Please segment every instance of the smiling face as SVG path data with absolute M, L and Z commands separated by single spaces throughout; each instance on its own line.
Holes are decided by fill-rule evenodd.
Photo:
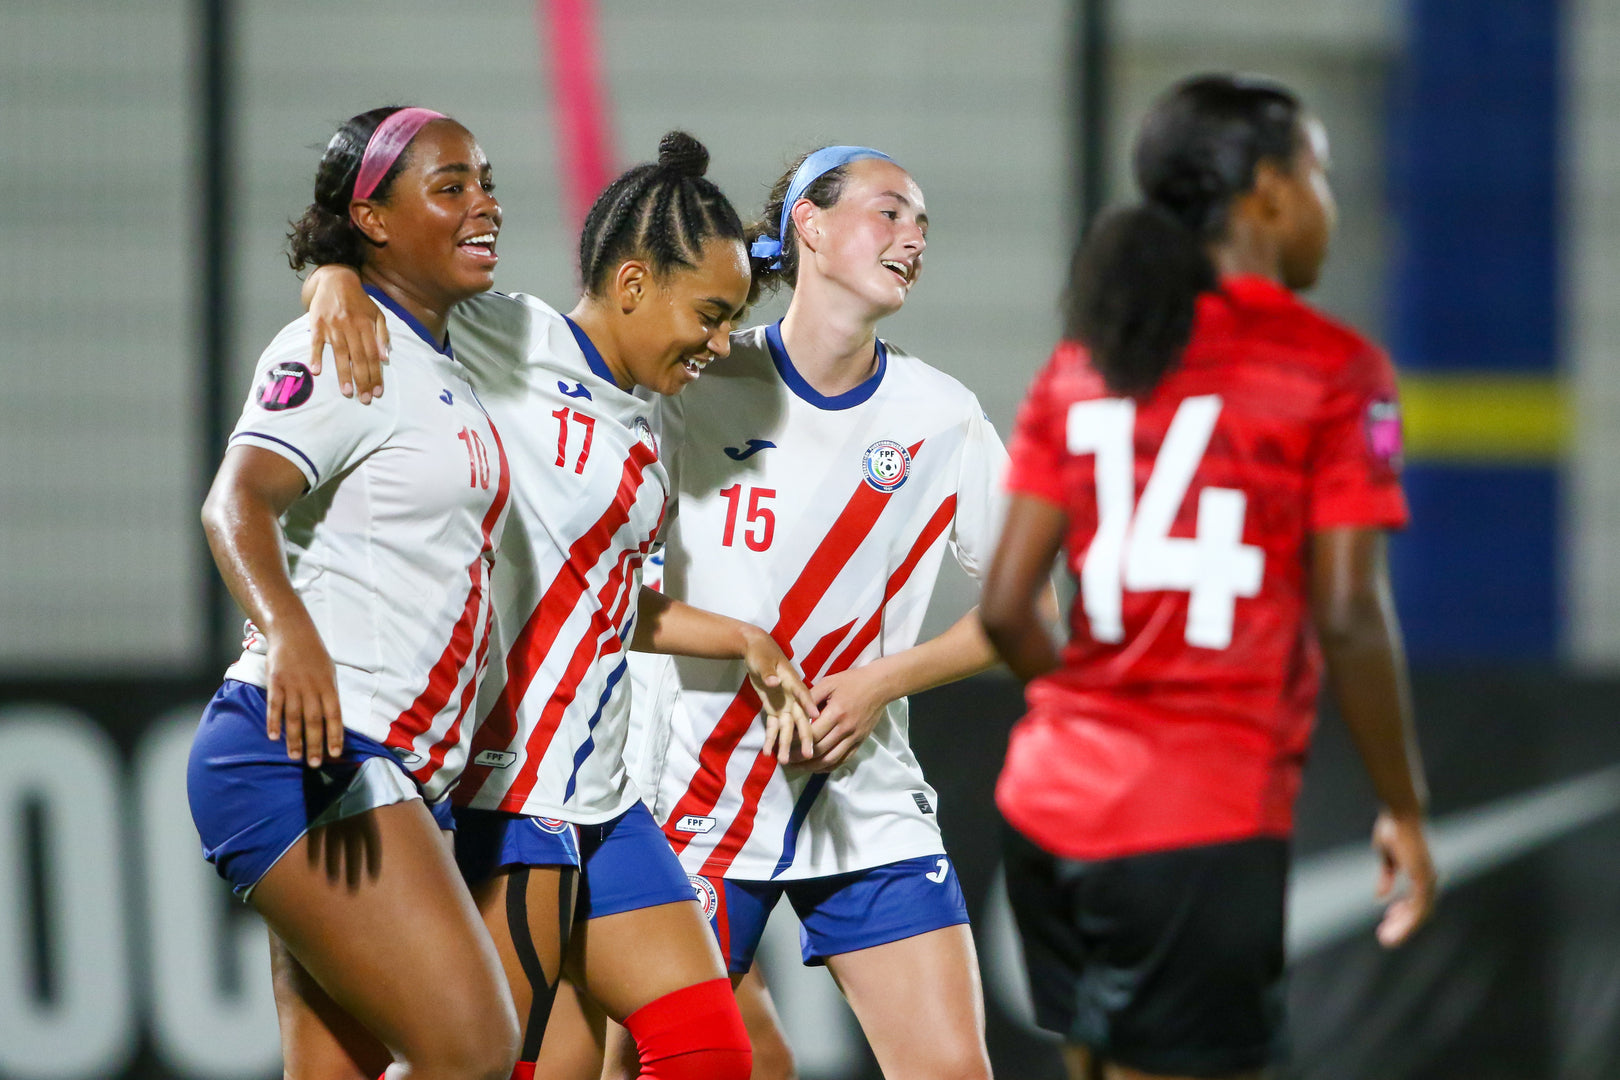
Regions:
M 802 288 L 811 276 L 859 300 L 868 310 L 866 314 L 879 318 L 899 310 L 920 274 L 929 223 L 921 190 L 902 167 L 882 159 L 865 159 L 849 164 L 840 196 L 833 206 L 823 209 L 802 198 L 791 214 L 799 237 L 799 265 L 795 285 Z
M 624 321 L 615 333 L 625 373 L 634 383 L 665 395 L 674 395 L 696 380 L 709 362 L 729 355 L 729 336 L 747 301 L 751 280 L 746 250 L 739 240 L 715 238 L 706 243 L 694 267 L 677 267 L 660 277 L 635 260 L 622 265 L 617 279 Z M 633 303 L 626 303 L 626 286 L 635 285 Z M 634 282 L 627 280 L 627 275 L 637 275 Z
M 469 131 L 451 119 L 427 123 L 406 149 L 406 164 L 389 187 L 385 201 L 357 200 L 351 204 L 351 218 L 377 246 L 368 251 L 365 272 L 398 282 L 430 304 L 447 306 L 490 289 L 497 260 L 495 245 L 502 219 L 487 158 Z

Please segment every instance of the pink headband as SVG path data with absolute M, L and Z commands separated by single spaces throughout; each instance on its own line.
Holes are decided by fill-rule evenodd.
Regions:
M 352 199 L 368 199 L 421 128 L 431 121 L 446 118 L 443 114 L 425 108 L 410 107 L 397 110 L 382 121 L 368 140 L 354 186 Z

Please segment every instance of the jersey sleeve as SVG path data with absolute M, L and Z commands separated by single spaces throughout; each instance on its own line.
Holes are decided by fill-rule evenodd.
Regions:
M 310 333 L 295 327 L 283 332 L 261 357 L 247 402 L 230 439 L 230 446 L 251 445 L 279 454 L 302 472 L 311 491 L 343 472 L 382 445 L 396 428 L 398 391 L 366 405 L 340 394 L 334 363 L 325 363 L 319 376 L 311 373 L 308 364 Z
M 1053 393 L 1061 352 L 1056 354 L 1036 377 L 1019 409 L 1009 450 L 1009 461 L 1005 486 L 1009 494 L 1031 495 L 1062 506 L 1065 502 L 1062 481 L 1062 468 L 1066 452 L 1066 429 L 1063 409 Z
M 1307 478 L 1310 530 L 1317 531 L 1338 527 L 1403 528 L 1408 522 L 1408 511 L 1400 480 L 1402 445 L 1401 421 L 1394 369 L 1384 353 L 1367 345 L 1341 367 L 1325 395 L 1313 435 Z
M 961 567 L 976 580 L 980 579 L 991 561 L 1005 514 L 1005 498 L 1002 487 L 1008 464 L 1008 455 L 998 434 L 977 400 L 972 398 L 972 416 L 968 419 L 957 489 L 957 500 L 950 539 L 952 551 Z

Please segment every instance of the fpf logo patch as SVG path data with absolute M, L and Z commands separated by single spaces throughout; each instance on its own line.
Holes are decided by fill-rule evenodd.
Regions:
M 294 408 L 306 402 L 313 392 L 314 380 L 309 368 L 304 363 L 286 362 L 271 367 L 259 392 L 258 401 L 262 408 L 271 411 L 281 411 Z
M 719 905 L 719 898 L 715 885 L 705 877 L 689 873 L 688 877 L 701 908 L 703 916 L 706 920 L 713 917 Z
M 656 439 L 649 423 L 645 418 L 638 417 L 634 419 L 633 428 L 638 440 L 657 457 L 659 452 Z
M 873 488 L 884 493 L 892 492 L 904 484 L 909 475 L 912 459 L 906 448 L 891 440 L 880 440 L 867 448 L 863 455 L 862 469 L 864 481 Z

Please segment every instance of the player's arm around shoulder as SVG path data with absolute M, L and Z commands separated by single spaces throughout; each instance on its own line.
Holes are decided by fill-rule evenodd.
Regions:
M 391 342 L 385 314 L 365 292 L 357 269 L 336 263 L 315 268 L 302 284 L 301 299 L 309 315 L 311 333 L 309 367 L 316 375 L 323 372 L 325 355 L 329 350 L 341 394 L 367 404 L 383 394 L 383 366 L 388 360 Z

